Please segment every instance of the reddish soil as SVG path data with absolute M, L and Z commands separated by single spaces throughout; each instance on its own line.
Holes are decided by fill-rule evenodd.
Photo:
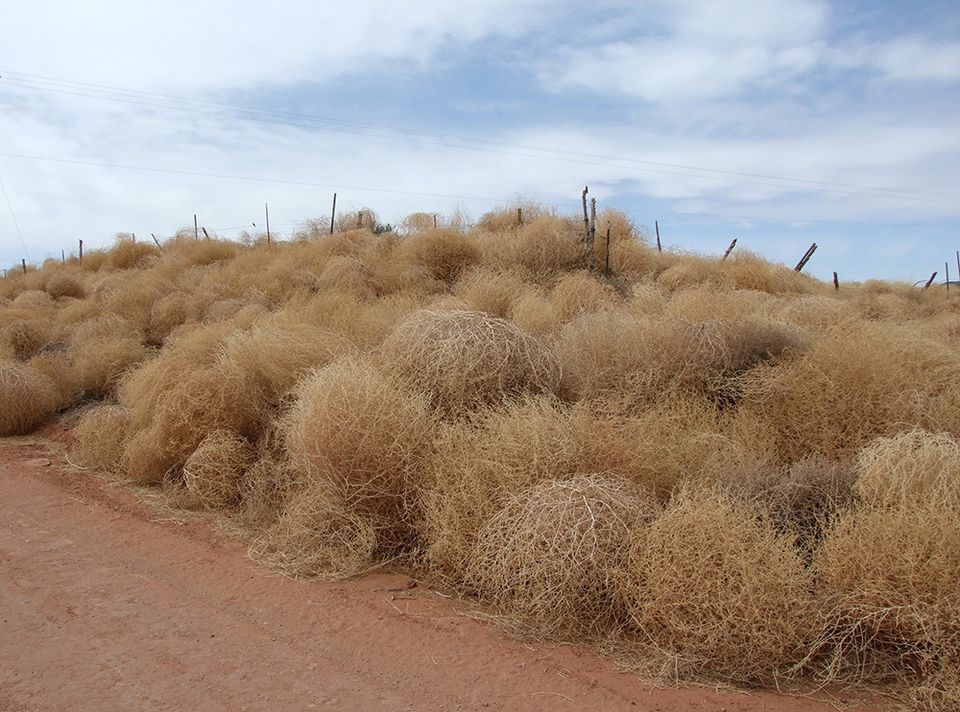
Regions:
M 32 439 L 0 439 L 0 711 L 65 710 L 300 710 L 326 708 L 349 710 L 658 710 L 815 712 L 836 709 L 825 700 L 774 694 L 655 688 L 589 652 L 567 646 L 527 645 L 507 638 L 492 627 L 458 614 L 451 602 L 397 574 L 379 574 L 343 583 L 298 582 L 256 567 L 240 544 L 216 536 L 208 522 L 182 523 L 166 519 L 125 490 L 68 467 L 49 445 Z

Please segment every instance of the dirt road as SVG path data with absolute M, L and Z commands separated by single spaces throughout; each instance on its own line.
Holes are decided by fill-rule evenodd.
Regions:
M 0 707 L 1 711 L 226 710 L 609 710 L 736 712 L 767 710 L 810 712 L 835 709 L 824 702 L 766 694 L 721 693 L 700 689 L 655 689 L 587 652 L 568 647 L 528 646 L 505 638 L 493 628 L 457 614 L 449 602 L 422 587 L 400 590 L 411 581 L 402 576 L 381 574 L 339 584 L 297 582 L 256 567 L 239 544 L 218 540 L 208 524 L 161 521 L 157 511 L 96 477 L 67 468 L 40 443 L 21 439 L 0 440 Z

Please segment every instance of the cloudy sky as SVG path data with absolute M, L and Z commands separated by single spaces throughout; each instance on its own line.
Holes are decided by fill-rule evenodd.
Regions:
M 960 237 L 960 6 L 953 0 L 926 2 L 783 0 L 599 0 L 589 3 L 536 0 L 432 0 L 417 4 L 355 0 L 350 3 L 92 0 L 86 3 L 0 0 L 0 259 L 3 266 L 71 251 L 81 236 L 88 245 L 108 244 L 117 231 L 168 236 L 194 219 L 228 237 L 262 219 L 264 202 L 269 202 L 273 232 L 290 232 L 297 221 L 329 214 L 331 193 L 338 191 L 338 211 L 370 206 L 388 223 L 415 211 L 479 214 L 523 196 L 572 212 L 586 183 L 601 205 L 621 209 L 646 228 L 658 219 L 665 244 L 689 250 L 721 252 L 733 236 L 745 247 L 792 266 L 812 241 L 820 246 L 808 269 L 819 276 L 858 279 L 875 276 L 917 281 L 949 261 L 954 274 Z

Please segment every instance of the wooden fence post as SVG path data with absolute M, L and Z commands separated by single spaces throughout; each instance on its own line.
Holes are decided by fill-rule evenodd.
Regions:
M 658 222 L 659 221 L 655 220 L 656 241 L 658 252 L 662 253 L 662 249 Z
M 735 247 L 737 243 L 737 238 L 734 238 L 730 244 L 721 258 L 721 261 L 725 261 L 729 255 Z
M 799 273 L 803 269 L 818 247 L 816 243 L 813 243 L 795 267 L 794 270 Z
M 336 210 L 337 194 L 338 193 L 334 192 L 333 197 L 333 203 L 332 207 L 329 234 L 332 235 L 334 231 L 335 215 Z
M 22 268 L 23 274 L 26 274 L 27 272 L 26 260 L 24 259 L 22 259 Z
M 196 213 L 194 215 L 195 236 L 195 240 L 199 240 L 198 222 Z
M 79 238 L 79 261 L 82 265 L 83 255 L 83 240 Z
M 836 271 L 834 271 L 833 274 L 833 284 L 836 291 L 839 291 L 839 286 L 838 275 Z
M 609 265 L 610 261 L 610 249 L 611 227 L 611 222 L 608 220 L 607 224 L 606 237 L 605 263 L 604 272 L 605 275 L 609 275 L 610 269 Z
M 928 289 L 931 285 L 936 277 L 938 273 L 938 272 L 935 271 L 930 277 L 927 281 L 922 289 L 922 291 L 924 291 Z
M 156 243 L 157 247 L 162 249 L 162 246 L 160 242 L 154 233 L 150 233 L 153 240 Z

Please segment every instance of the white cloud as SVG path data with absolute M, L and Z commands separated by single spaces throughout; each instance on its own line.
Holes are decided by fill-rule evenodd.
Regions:
M 413 8 L 407 4 L 380 0 L 355 0 L 348 4 L 286 0 L 251 2 L 172 0 L 142 3 L 118 0 L 66 3 L 56 0 L 34 0 L 5 4 L 0 32 L 0 69 L 60 77 L 146 89 L 230 89 L 318 81 L 375 68 L 395 69 L 406 64 L 423 64 L 447 45 L 473 42 L 492 35 L 512 35 L 526 31 L 534 9 L 544 0 L 439 0 Z
M 815 66 L 820 58 L 822 44 L 816 39 L 823 29 L 827 14 L 825 3 L 812 0 L 764 0 L 757 2 L 742 0 L 677 0 L 668 5 L 665 30 L 652 34 L 640 34 L 633 39 L 612 41 L 599 46 L 567 50 L 556 60 L 542 65 L 541 77 L 553 87 L 580 87 L 635 96 L 652 103 L 709 99 L 737 95 L 751 85 L 773 81 L 782 82 Z
M 960 80 L 960 43 L 956 42 L 948 43 L 922 39 L 917 37 L 903 37 L 886 43 L 870 46 L 866 52 L 866 63 L 881 72 L 886 78 L 901 81 L 955 82 Z

